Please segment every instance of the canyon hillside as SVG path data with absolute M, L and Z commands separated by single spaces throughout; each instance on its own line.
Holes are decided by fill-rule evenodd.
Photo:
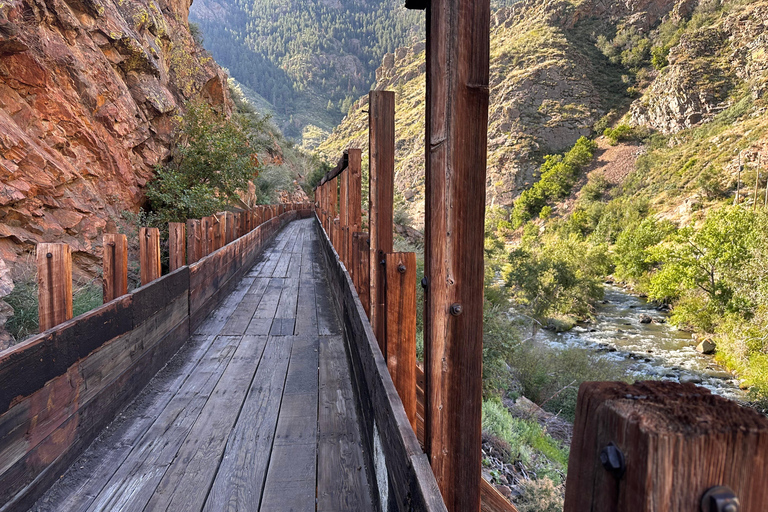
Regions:
M 768 76 L 768 2 L 693 0 L 555 1 L 525 0 L 492 13 L 491 54 L 491 101 L 489 119 L 487 205 L 507 207 L 538 179 L 537 171 L 545 155 L 564 152 L 582 136 L 592 136 L 617 123 L 627 123 L 646 135 L 656 132 L 665 137 L 672 168 L 654 168 L 660 181 L 665 178 L 673 209 L 689 196 L 675 192 L 681 189 L 694 195 L 696 177 L 711 164 L 724 186 L 735 186 L 738 157 L 734 150 L 743 134 L 756 144 L 752 160 L 765 142 L 765 132 L 754 128 L 766 124 L 764 101 Z M 415 227 L 422 227 L 424 180 L 423 168 L 424 48 L 423 42 L 386 55 L 376 73 L 375 89 L 391 89 L 397 93 L 396 188 L 403 201 L 401 209 L 410 216 Z M 367 95 L 356 102 L 343 122 L 318 149 L 332 162 L 344 147 L 367 147 Z M 711 135 L 710 148 L 685 168 L 685 179 L 673 178 L 705 143 L 688 141 L 701 137 L 691 131 L 709 125 L 717 117 L 729 116 L 735 134 L 718 140 L 719 130 Z M 630 168 L 642 149 L 635 147 L 629 161 Z M 648 193 L 663 202 L 663 195 L 654 190 Z

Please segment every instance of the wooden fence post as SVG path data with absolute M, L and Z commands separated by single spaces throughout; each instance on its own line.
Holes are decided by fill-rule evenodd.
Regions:
M 370 307 L 371 303 L 370 298 L 370 245 L 368 232 L 358 232 L 359 253 L 358 282 L 359 283 L 358 292 L 361 302 L 370 319 Z
M 425 313 L 425 366 L 427 395 L 426 448 L 439 487 L 449 512 L 476 512 L 480 510 L 481 458 L 482 347 L 484 265 L 483 261 L 489 83 L 490 27 L 490 0 L 443 0 L 430 2 L 426 18 L 426 138 L 425 273 L 427 287 Z
M 349 222 L 348 215 L 349 192 L 348 188 L 349 180 L 349 173 L 348 169 L 341 172 L 338 177 L 340 181 L 339 217 L 339 232 L 338 236 L 340 249 L 339 252 L 342 262 L 348 269 L 349 263 L 347 253 L 347 238 Z
M 40 333 L 72 318 L 73 314 L 72 303 L 72 260 L 69 245 L 61 243 L 38 243 L 36 250 L 39 328 Z
M 203 256 L 202 232 L 201 221 L 196 219 L 188 219 L 186 223 L 187 247 L 187 261 L 189 265 L 200 260 Z
M 128 247 L 126 235 L 120 234 L 104 234 L 103 239 L 103 302 L 105 303 L 128 293 L 127 269 L 128 257 Z
M 224 245 L 231 243 L 236 237 L 235 235 L 235 231 L 234 216 L 233 212 L 224 212 L 224 218 L 226 219 L 225 232 L 225 241 Z
M 185 265 L 186 263 L 186 248 L 185 223 L 178 223 L 174 222 L 169 224 L 169 271 L 172 272 Z
M 361 149 L 351 148 L 348 151 L 348 167 L 347 171 L 349 181 L 348 186 L 349 203 L 348 208 L 348 224 L 349 240 L 348 244 L 352 245 L 352 238 L 353 234 L 360 231 L 362 222 L 361 217 Z M 353 276 L 357 281 L 356 273 L 359 265 L 351 264 Z M 356 257 L 359 258 L 355 250 L 352 250 L 351 259 Z
M 139 232 L 140 264 L 140 269 L 141 285 L 143 286 L 157 279 L 161 276 L 160 232 L 158 228 L 154 228 L 140 227 Z
M 592 511 L 596 512 L 621 511 L 644 512 L 711 511 L 728 509 L 712 507 L 702 508 L 702 496 L 714 486 L 729 486 L 739 500 L 742 512 L 764 510 L 768 499 L 768 419 L 755 411 L 711 393 L 706 389 L 690 384 L 656 381 L 631 384 L 620 382 L 586 382 L 580 387 L 566 483 L 565 512 Z
M 360 238 L 359 232 L 353 232 L 352 235 L 350 247 L 350 255 L 351 259 L 350 266 L 350 271 L 354 287 L 359 296 L 360 292 L 359 279 L 360 253 L 360 246 L 359 242 Z
M 214 216 L 208 216 L 201 219 L 201 239 L 202 257 L 204 257 L 211 253 L 215 250 L 215 230 L 216 220 Z
M 387 366 L 413 429 L 417 430 L 416 421 L 416 254 L 411 252 L 385 254 L 386 280 L 386 305 L 385 309 L 387 330 Z
M 214 238 L 213 251 L 218 250 L 226 244 L 227 222 L 227 217 L 226 212 L 217 213 L 214 217 L 215 218 L 214 225 Z
M 374 333 L 385 358 L 387 353 L 386 340 L 386 314 L 384 309 L 385 297 L 385 270 L 382 263 L 385 254 L 393 251 L 393 197 L 394 175 L 395 133 L 395 94 L 391 91 L 369 91 L 369 138 L 370 156 L 369 201 L 370 261 L 370 294 L 371 306 L 369 314 Z

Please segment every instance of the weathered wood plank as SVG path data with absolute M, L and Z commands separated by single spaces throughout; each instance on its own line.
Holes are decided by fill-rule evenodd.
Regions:
M 32 512 L 52 512 L 61 510 L 71 512 L 84 512 L 96 498 L 111 478 L 188 378 L 211 347 L 214 337 L 210 336 L 198 336 L 190 339 L 166 366 L 150 382 L 145 389 L 102 434 L 99 440 L 92 445 L 74 462 L 70 468 L 32 508 Z
M 39 243 L 36 250 L 38 296 L 38 308 L 39 326 L 41 333 L 72 318 L 73 314 L 72 297 L 72 260 L 70 248 L 67 244 L 55 243 Z
M 186 238 L 185 233 L 186 223 L 181 223 L 173 222 L 169 224 L 169 269 L 171 272 L 186 264 Z
M 128 259 L 128 247 L 126 234 L 105 234 L 103 237 L 103 256 L 102 260 L 103 268 L 103 300 L 105 303 L 128 293 L 127 269 Z
M 268 281 L 267 287 L 257 308 L 246 330 L 246 334 L 268 335 L 278 306 L 283 286 L 284 279 L 280 278 L 273 278 Z
M 198 510 L 202 508 L 222 457 L 230 431 L 235 423 L 265 346 L 261 338 L 247 336 L 242 339 L 231 361 L 178 452 L 172 465 L 168 468 L 147 506 L 149 510 Z
M 360 444 L 360 437 L 356 410 L 343 339 L 339 336 L 320 339 L 318 431 L 317 511 L 355 511 L 374 510 L 368 486 L 368 479 Z
M 395 142 L 395 94 L 391 91 L 369 91 L 370 112 L 369 117 L 369 137 L 370 159 L 369 192 L 370 274 L 370 301 L 369 318 L 382 352 L 386 358 L 385 279 L 385 268 L 380 264 L 384 259 L 384 255 L 393 251 L 393 209 Z
M 729 486 L 740 501 L 741 510 L 763 510 L 768 502 L 768 464 L 768 418 L 692 384 L 679 384 L 672 382 L 650 381 L 631 384 L 620 382 L 586 382 L 580 387 L 566 489 L 565 510 L 571 512 L 590 510 L 597 512 L 621 510 L 666 512 L 700 510 L 702 497 L 711 486 Z M 611 443 L 623 454 L 625 469 L 623 474 L 606 470 L 601 463 L 601 452 Z
M 254 278 L 253 283 L 238 304 L 235 309 L 229 317 L 226 323 L 220 332 L 223 335 L 244 335 L 247 328 L 263 296 L 266 291 L 269 280 L 264 278 Z
M 482 362 L 483 261 L 489 83 L 490 0 L 447 0 L 431 3 L 427 15 L 426 168 L 425 273 L 428 283 L 425 308 L 425 355 L 427 400 L 426 437 L 427 452 L 448 510 L 456 512 L 475 512 L 480 509 Z
M 152 228 L 140 227 L 139 232 L 140 264 L 140 276 L 142 287 L 157 279 L 161 276 L 160 232 L 158 228 Z
M 412 427 L 416 432 L 416 272 L 416 253 L 386 253 L 386 298 L 387 352 L 387 365 Z
M 245 510 L 258 511 L 269 464 L 272 447 L 291 350 L 291 340 L 270 340 L 267 344 L 238 419 L 228 439 L 225 452 L 205 503 L 204 511 L 225 510 L 232 511 Z

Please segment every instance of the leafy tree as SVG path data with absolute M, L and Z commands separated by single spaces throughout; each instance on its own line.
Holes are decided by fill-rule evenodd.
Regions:
M 249 182 L 257 176 L 261 167 L 250 139 L 248 120 L 240 115 L 227 116 L 212 109 L 206 102 L 189 103 L 182 119 L 171 161 L 157 169 L 156 178 L 147 187 L 147 196 L 159 222 L 183 221 L 189 218 L 198 218 L 209 215 L 239 201 L 238 192 L 247 190 Z
M 619 278 L 636 280 L 642 278 L 649 272 L 661 264 L 658 252 L 650 250 L 661 242 L 674 231 L 674 226 L 668 221 L 658 221 L 652 217 L 648 217 L 638 224 L 627 228 L 619 234 L 614 250 L 615 254 L 614 261 L 616 265 L 615 273 Z
M 663 262 L 662 268 L 651 276 L 649 297 L 659 300 L 671 300 L 678 299 L 688 292 L 696 291 L 702 293 L 706 299 L 706 304 L 716 315 L 728 312 L 744 311 L 749 308 L 740 295 L 735 292 L 743 282 L 742 268 L 750 262 L 753 248 L 756 244 L 755 229 L 756 217 L 753 212 L 740 206 L 730 206 L 711 213 L 700 228 L 686 227 L 672 234 L 666 242 L 655 247 L 651 252 L 651 257 Z

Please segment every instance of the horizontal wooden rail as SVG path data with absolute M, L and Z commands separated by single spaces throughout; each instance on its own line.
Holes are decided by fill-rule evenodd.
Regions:
M 323 248 L 323 253 L 334 304 L 345 328 L 345 337 L 348 347 L 353 370 L 353 382 L 361 412 L 364 449 L 369 467 L 375 468 L 373 457 L 376 445 L 380 443 L 386 467 L 386 475 L 376 475 L 378 480 L 384 479 L 395 496 L 389 496 L 390 510 L 446 511 L 440 492 L 426 456 L 420 446 L 398 395 L 384 359 L 348 272 L 341 262 L 328 237 L 318 223 L 317 227 Z M 375 480 L 371 485 L 374 490 L 379 487 Z

